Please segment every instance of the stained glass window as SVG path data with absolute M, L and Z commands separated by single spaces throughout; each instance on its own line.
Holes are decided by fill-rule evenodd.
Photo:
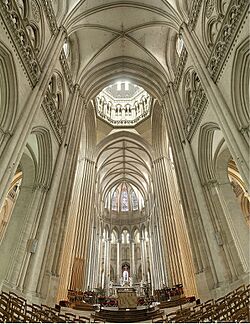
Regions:
M 124 186 L 122 187 L 121 198 L 121 211 L 128 211 L 128 192 L 126 186 Z
M 131 190 L 131 194 L 132 208 L 134 210 L 138 210 L 138 199 L 134 191 L 135 190 Z
M 118 209 L 118 192 L 117 190 L 113 193 L 112 202 L 112 210 L 117 211 Z

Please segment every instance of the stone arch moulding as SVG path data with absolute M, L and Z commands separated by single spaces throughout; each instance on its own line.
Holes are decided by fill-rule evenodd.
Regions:
M 216 130 L 220 130 L 219 126 L 215 123 L 207 123 L 202 126 L 200 130 L 199 139 L 198 151 L 199 161 L 199 166 L 200 174 L 202 182 L 206 182 L 215 179 L 215 172 L 213 162 L 212 150 L 214 133 Z
M 0 42 L 0 75 L 1 83 L 0 96 L 1 100 L 0 121 L 0 130 L 4 133 L 12 133 L 13 129 L 16 119 L 18 98 L 17 89 L 17 79 L 15 65 L 12 55 L 8 48 L 4 44 Z M 1 131 L 0 134 L 1 137 Z
M 52 146 L 51 138 L 49 130 L 43 127 L 38 126 L 33 128 L 31 134 L 34 134 L 36 137 L 38 149 L 38 158 L 37 156 L 38 165 L 36 175 L 36 179 L 35 181 L 36 185 L 42 186 L 46 189 L 50 188 L 50 184 L 52 176 L 52 167 L 53 169 L 52 163 L 53 159 Z
M 250 37 L 248 37 L 239 45 L 236 51 L 233 63 L 232 74 L 231 90 L 233 103 L 233 107 L 237 122 L 241 130 L 244 130 L 248 128 L 249 133 L 250 116 L 249 109 L 249 74 L 250 52 L 249 46 L 250 42 Z
M 243 216 L 243 212 L 239 203 L 233 191 L 233 188 L 230 182 L 228 175 L 228 162 L 233 158 L 227 146 L 221 146 L 221 148 L 216 154 L 214 158 L 216 161 L 216 178 L 219 184 L 220 192 L 223 196 L 225 214 L 229 229 L 231 234 L 233 238 L 233 242 L 236 249 L 233 255 L 234 262 L 238 273 L 247 272 L 249 268 L 249 245 L 245 243 L 249 242 L 249 228 Z M 230 239 L 231 238 L 227 237 L 228 242 L 230 243 Z

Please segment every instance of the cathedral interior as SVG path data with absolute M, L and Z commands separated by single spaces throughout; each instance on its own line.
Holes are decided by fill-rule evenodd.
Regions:
M 182 286 L 185 297 L 193 296 L 203 302 L 220 298 L 240 287 L 249 285 L 250 256 L 249 231 L 250 227 L 249 72 L 249 1 L 243 0 L 0 0 L 0 291 L 11 292 L 32 303 L 53 305 L 67 299 L 69 291 L 101 291 L 105 296 L 114 295 L 116 290 L 124 286 L 133 288 L 138 295 L 153 295 L 163 289 Z

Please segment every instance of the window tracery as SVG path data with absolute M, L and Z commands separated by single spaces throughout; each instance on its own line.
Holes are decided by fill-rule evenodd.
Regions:
M 131 190 L 131 196 L 132 206 L 132 210 L 138 210 L 139 206 L 138 203 L 138 199 L 134 191 L 135 190 Z
M 118 209 L 118 190 L 115 190 L 113 194 L 112 201 L 112 210 L 117 211 Z
M 184 43 L 182 38 L 178 37 L 176 43 L 176 49 L 178 56 L 180 56 L 183 48 L 184 47 Z
M 125 186 L 123 186 L 121 194 L 121 211 L 127 211 L 129 210 L 128 201 L 128 194 L 127 187 Z

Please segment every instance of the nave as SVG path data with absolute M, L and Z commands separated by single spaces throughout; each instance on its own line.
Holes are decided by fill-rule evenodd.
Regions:
M 114 322 L 119 323 L 134 323 L 138 322 L 149 323 L 175 323 L 179 322 L 192 323 L 214 322 L 219 323 L 231 322 L 244 323 L 250 321 L 250 285 L 246 286 L 241 286 L 226 295 L 216 300 L 211 299 L 203 303 L 191 301 L 181 301 L 177 299 L 173 301 L 166 301 L 157 304 L 157 311 L 154 310 L 155 306 L 148 305 L 146 309 L 129 309 L 121 311 L 114 310 L 112 306 L 107 307 L 107 305 L 103 306 L 99 303 L 97 310 L 89 308 L 85 304 L 84 310 L 76 310 L 76 305 L 69 301 L 68 307 L 63 307 L 57 304 L 53 307 L 49 307 L 45 305 L 30 304 L 23 298 L 13 293 L 0 292 L 0 321 L 4 323 L 8 322 L 39 323 L 43 322 L 52 323 L 110 323 Z
M 107 320 L 112 307 L 123 316 L 138 311 L 149 320 L 176 321 L 245 321 L 248 307 L 250 264 L 250 234 L 249 59 L 249 0 L 0 0 L 0 289 L 3 321 L 17 320 L 26 321 L 81 321 L 78 311 L 86 312 L 90 321 Z

